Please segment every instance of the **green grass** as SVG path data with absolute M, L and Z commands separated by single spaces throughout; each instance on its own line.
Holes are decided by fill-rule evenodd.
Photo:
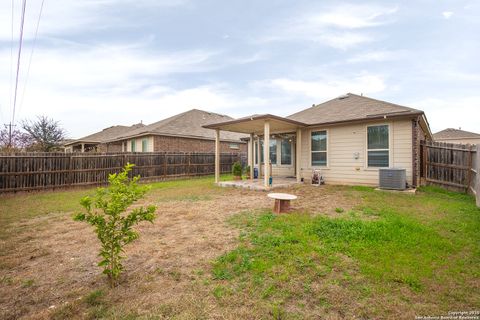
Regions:
M 317 296 L 332 284 L 346 286 L 351 295 L 355 297 L 390 294 L 402 286 L 412 294 L 441 303 L 446 311 L 458 299 L 480 304 L 479 296 L 469 296 L 469 289 L 461 286 L 475 281 L 480 274 L 480 209 L 476 208 L 473 197 L 436 188 L 422 188 L 417 196 L 379 192 L 363 187 L 352 187 L 347 191 L 362 199 L 362 203 L 347 215 L 337 218 L 328 218 L 324 216 L 312 216 L 307 213 L 294 213 L 286 215 L 275 215 L 270 212 L 245 213 L 235 216 L 230 222 L 241 230 L 240 243 L 237 248 L 221 256 L 214 262 L 212 273 L 214 281 L 223 283 L 224 287 L 236 290 L 238 294 L 245 293 L 253 294 L 258 298 L 273 301 L 287 301 L 291 299 L 309 299 L 315 286 Z M 432 292 L 439 284 L 442 289 Z M 333 296 L 326 299 L 330 300 L 336 300 Z

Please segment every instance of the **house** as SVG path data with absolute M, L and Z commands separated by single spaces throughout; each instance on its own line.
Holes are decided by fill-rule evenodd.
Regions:
M 293 114 L 287 117 L 281 117 L 269 114 L 254 115 L 238 119 L 210 124 L 204 127 L 215 130 L 217 137 L 225 131 L 249 134 L 248 159 L 252 172 L 254 167 L 258 168 L 264 179 L 264 186 L 268 187 L 270 177 L 296 177 L 297 181 L 303 179 L 310 180 L 313 169 L 320 170 L 327 184 L 378 185 L 378 169 L 388 167 L 405 168 L 408 184 L 416 186 L 419 181 L 420 169 L 420 140 L 430 140 L 432 137 L 427 120 L 423 111 L 354 94 L 347 94 Z M 216 163 L 216 176 L 217 182 L 219 177 L 219 163 Z M 264 163 L 272 163 L 265 167 Z
M 476 144 L 476 145 L 480 144 L 480 134 L 462 130 L 460 129 L 448 128 L 433 134 L 434 141 L 450 143 L 465 144 Z
M 121 145 L 109 143 L 111 144 L 107 144 L 107 142 L 121 135 L 125 134 L 130 131 L 140 128 L 144 126 L 144 124 L 140 123 L 131 126 L 127 126 L 119 125 L 113 126 L 106 128 L 101 131 L 84 137 L 79 139 L 67 141 L 63 144 L 65 152 L 117 152 L 121 151 Z
M 120 145 L 120 151 L 133 152 L 215 152 L 215 133 L 211 130 L 202 127 L 212 123 L 230 121 L 234 119 L 228 116 L 196 109 L 193 109 L 188 111 L 131 131 L 125 133 L 110 140 L 107 144 L 111 144 Z M 241 133 L 227 132 L 223 132 L 220 137 L 220 151 L 226 153 L 246 153 L 247 147 L 247 142 L 240 139 L 247 137 Z

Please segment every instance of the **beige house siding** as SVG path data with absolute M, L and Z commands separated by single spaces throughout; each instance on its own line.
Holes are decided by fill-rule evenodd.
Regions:
M 389 124 L 390 150 L 390 166 L 393 167 L 406 169 L 408 183 L 412 184 L 412 129 L 411 120 L 391 120 L 389 121 L 381 121 L 366 123 L 337 126 L 310 128 L 302 130 L 301 172 L 301 176 L 308 181 L 311 177 L 313 168 L 311 165 L 311 131 L 327 130 L 327 167 L 315 167 L 315 169 L 320 169 L 328 184 L 374 185 L 378 185 L 378 168 L 368 168 L 366 156 L 367 152 L 367 126 L 377 124 Z M 358 152 L 358 158 L 355 157 Z
M 131 146 L 132 140 L 135 140 L 135 152 L 142 152 L 142 141 L 143 139 L 147 139 L 147 151 L 145 152 L 153 152 L 154 150 L 153 144 L 154 138 L 153 136 L 143 136 L 145 137 L 141 137 L 133 139 L 128 139 L 127 142 L 127 152 L 132 152 Z

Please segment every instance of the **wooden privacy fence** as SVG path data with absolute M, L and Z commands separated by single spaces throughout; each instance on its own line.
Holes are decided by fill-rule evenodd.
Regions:
M 480 164 L 480 145 L 456 144 L 437 142 L 421 141 L 421 178 L 424 183 L 443 186 L 458 191 L 468 192 L 477 196 L 477 204 L 480 205 L 480 193 L 479 189 L 480 185 L 480 176 L 479 172 Z
M 182 177 L 209 175 L 215 173 L 215 153 L 171 153 L 155 152 L 153 153 L 117 153 L 113 154 L 105 153 L 30 153 L 0 154 L 0 192 L 36 190 L 74 186 L 99 185 L 107 182 L 109 174 L 119 172 L 127 162 L 135 164 L 131 174 L 141 176 L 143 180 L 164 180 Z M 242 154 L 234 153 L 221 153 L 221 173 L 230 173 L 233 162 L 242 160 Z

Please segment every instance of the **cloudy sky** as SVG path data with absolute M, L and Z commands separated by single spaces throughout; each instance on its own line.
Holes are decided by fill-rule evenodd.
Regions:
M 79 137 L 115 124 L 151 123 L 194 107 L 237 117 L 255 113 L 272 113 L 284 116 L 348 92 L 360 94 L 424 110 L 434 132 L 447 127 L 456 127 L 480 133 L 480 1 L 442 0 L 340 2 L 336 1 L 174 0 L 45 0 L 38 36 L 28 72 L 30 58 L 41 0 L 31 0 L 26 3 L 25 38 L 21 61 L 15 122 L 43 114 L 60 121 L 71 137 Z M 14 46 L 11 40 L 11 0 L 1 0 L 0 5 L 0 123 L 8 123 L 12 116 L 12 63 L 16 63 L 20 21 L 21 0 L 14 0 Z

